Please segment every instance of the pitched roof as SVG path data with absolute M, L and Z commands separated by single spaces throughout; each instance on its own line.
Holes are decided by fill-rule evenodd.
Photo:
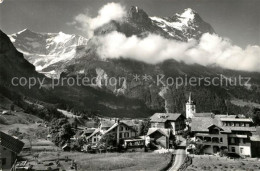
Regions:
M 179 117 L 184 116 L 179 113 L 156 113 L 150 117 L 150 121 L 153 122 L 165 122 L 169 120 L 170 121 L 176 121 Z
M 94 131 L 90 136 L 86 137 L 86 141 L 87 140 L 96 134 L 100 132 L 101 134 L 100 129 L 95 129 Z
M 170 135 L 170 131 L 168 129 L 160 128 L 149 128 L 147 135 L 149 136 L 150 135 L 156 132 L 158 132 L 167 137 L 171 136 Z
M 16 154 L 20 153 L 24 145 L 25 144 L 21 141 L 12 137 L 12 136 L 6 134 L 0 131 L 0 145 L 7 149 L 8 149 L 16 153 Z
M 211 113 L 194 113 L 194 115 L 193 113 L 194 117 L 213 117 L 211 116 L 215 114 Z
M 133 120 L 120 120 L 120 122 L 122 122 L 129 126 L 133 127 L 139 124 L 135 123 L 135 121 Z
M 97 129 L 95 128 L 89 128 L 84 130 L 83 134 L 88 134 L 92 133 Z
M 120 125 L 124 125 L 128 127 L 130 129 L 131 129 L 136 132 L 136 130 L 132 127 L 123 122 L 118 122 L 120 123 L 116 123 L 107 130 L 104 134 L 108 133 L 109 132 L 115 128 Z
M 191 131 L 198 132 L 207 132 L 209 131 L 208 128 L 213 125 L 219 126 L 218 120 L 216 118 L 208 117 L 194 117 L 190 119 L 192 120 L 191 123 Z
M 101 120 L 100 123 L 102 126 L 103 127 L 110 127 L 114 125 L 115 123 L 115 121 L 113 120 Z
M 228 117 L 226 118 L 221 118 L 220 117 L 221 121 L 232 121 L 245 122 L 253 122 L 251 118 L 232 118 Z
M 98 124 L 94 121 L 87 121 L 85 124 L 86 127 L 89 128 L 97 128 L 98 126 Z
M 248 131 L 255 132 L 256 130 L 256 128 L 254 127 L 246 127 L 228 126 L 223 126 L 221 121 L 223 118 L 222 116 L 216 115 L 213 117 L 196 117 L 192 118 L 191 125 L 191 131 L 196 132 L 207 132 L 209 131 L 208 128 L 213 125 L 215 125 L 223 129 L 223 132 L 240 131 Z M 235 119 L 234 117 L 233 119 Z M 238 117 L 237 119 L 239 119 Z

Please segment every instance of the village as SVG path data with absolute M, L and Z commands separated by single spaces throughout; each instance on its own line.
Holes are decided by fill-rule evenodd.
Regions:
M 260 169 L 260 140 L 259 127 L 255 126 L 253 120 L 241 114 L 231 115 L 227 114 L 199 113 L 196 112 L 196 105 L 192 98 L 191 92 L 186 104 L 186 111 L 185 115 L 178 113 L 155 113 L 149 118 L 115 118 L 103 117 L 91 118 L 86 121 L 85 126 L 70 126 L 66 124 L 61 125 L 63 131 L 56 131 L 55 127 L 42 120 L 38 120 L 25 130 L 30 130 L 32 134 L 39 135 L 34 138 L 31 136 L 22 136 L 23 124 L 8 129 L 1 126 L 0 139 L 0 150 L 1 154 L 0 169 L 4 171 L 11 170 L 15 171 L 36 170 L 113 170 L 121 169 L 132 170 L 209 170 L 213 169 L 230 170 L 243 167 L 245 170 L 250 169 L 255 170 Z M 64 110 L 59 110 L 71 120 L 80 120 L 82 118 Z M 6 118 L 13 117 L 17 113 L 3 109 L 1 117 Z M 214 168 L 204 161 L 217 159 Z M 59 120 L 56 125 L 59 130 L 60 125 L 63 120 Z M 247 167 L 240 163 L 250 163 L 251 168 Z M 221 162 L 227 163 L 226 160 L 231 161 L 229 165 L 225 165 Z M 74 134 L 64 134 L 72 130 Z M 67 139 L 63 142 L 61 138 Z

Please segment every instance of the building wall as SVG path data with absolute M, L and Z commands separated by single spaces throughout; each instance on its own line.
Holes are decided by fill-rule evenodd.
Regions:
M 226 147 L 224 148 L 228 149 L 228 135 L 226 134 L 216 134 L 202 133 L 199 133 L 195 134 L 195 139 L 198 139 L 198 137 L 209 137 L 211 138 L 211 142 L 207 142 L 203 141 L 204 140 L 197 142 L 200 144 L 206 145 L 208 147 L 204 149 L 204 153 L 207 154 L 214 154 L 214 147 L 218 147 L 219 148 L 218 152 L 220 151 L 222 147 Z M 220 141 L 218 142 L 220 143 L 215 142 L 212 142 L 212 138 L 214 137 L 219 139 L 219 140 L 222 138 L 222 142 Z
M 233 152 L 234 152 L 234 151 L 232 151 L 232 147 L 233 148 L 235 149 L 235 154 L 236 153 L 242 156 L 247 156 L 251 157 L 251 146 L 249 145 L 229 145 L 229 152 Z M 242 148 L 242 152 L 241 150 Z
M 3 148 L 5 147 L 0 146 L 0 151 L 1 155 L 0 156 L 1 160 L 0 161 L 0 170 L 2 169 L 3 171 L 7 171 L 7 170 L 9 171 L 16 158 L 15 154 L 11 151 L 8 149 Z M 3 162 L 2 164 L 2 159 L 5 159 L 5 163 L 6 161 L 5 165 Z
M 100 133 L 98 133 L 96 134 L 91 137 L 91 141 L 92 143 L 96 143 L 99 142 L 100 138 L 101 140 L 101 136 Z
M 233 141 L 232 143 L 231 138 L 235 138 L 233 137 L 229 137 L 229 151 L 232 152 L 233 152 L 232 149 L 232 147 L 234 147 L 233 149 L 235 149 L 235 153 L 236 153 L 243 156 L 251 156 L 251 141 L 250 143 L 249 139 L 245 138 L 247 139 L 243 138 L 236 138 L 235 142 Z M 245 142 L 243 141 L 244 139 L 245 141 Z M 242 150 L 240 149 L 243 148 Z
M 251 141 L 251 157 L 260 157 L 260 141 Z
M 222 138 L 222 144 L 221 142 L 217 143 L 211 142 L 206 142 L 202 141 L 201 143 L 205 145 L 211 145 L 224 146 L 228 147 L 228 138 L 227 134 L 212 134 L 200 133 L 202 134 L 198 133 L 196 135 L 195 133 L 196 140 L 198 136 L 199 137 L 211 137 L 212 140 L 213 137 L 220 138 L 218 139 Z
M 157 123 L 159 122 L 151 122 L 151 128 L 165 128 L 165 123 L 161 122 Z
M 122 124 L 120 124 L 119 127 L 119 138 L 131 138 L 136 136 L 134 131 L 127 126 Z
M 176 123 L 175 122 L 171 122 L 172 130 L 172 131 L 174 135 L 178 134 L 176 132 Z
M 167 137 L 161 134 L 161 133 L 156 132 L 150 135 L 151 142 L 152 141 L 153 141 L 157 144 L 165 148 L 169 147 L 168 146 Z

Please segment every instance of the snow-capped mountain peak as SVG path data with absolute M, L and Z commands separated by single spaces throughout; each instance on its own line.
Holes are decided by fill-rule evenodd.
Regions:
M 213 28 L 207 23 L 201 19 L 201 18 L 198 13 L 191 9 L 192 8 L 186 8 L 183 13 L 179 14 L 177 13 L 171 17 L 150 17 L 153 23 L 154 24 L 160 27 L 169 34 L 169 36 L 182 40 L 186 41 L 192 38 L 198 39 L 202 34 L 207 32 L 212 33 L 214 32 Z
M 66 62 L 73 58 L 76 54 L 76 50 L 77 46 L 87 45 L 88 39 L 81 36 L 75 35 L 66 34 L 62 32 L 56 33 L 40 33 L 34 32 L 28 29 L 23 30 L 8 36 L 18 51 L 22 52 L 27 60 L 31 63 L 35 65 L 36 69 L 40 72 L 45 68 L 49 66 L 58 62 Z
M 180 14 L 175 14 L 178 16 L 180 16 L 180 20 L 184 25 L 188 26 L 188 22 L 194 20 L 195 16 L 195 15 L 194 11 L 190 8 L 186 9 L 185 9 L 183 13 L 179 15 Z

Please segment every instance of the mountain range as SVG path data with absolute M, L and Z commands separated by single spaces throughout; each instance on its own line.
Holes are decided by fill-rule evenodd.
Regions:
M 83 58 L 86 56 L 85 52 L 90 48 L 95 50 L 95 37 L 109 33 L 113 31 L 117 31 L 129 36 L 136 35 L 142 37 L 151 33 L 160 35 L 168 39 L 173 39 L 181 41 L 187 41 L 192 38 L 199 39 L 202 34 L 207 33 L 214 33 L 213 29 L 209 24 L 202 20 L 198 13 L 197 13 L 191 9 L 187 9 L 181 14 L 176 14 L 171 17 L 149 17 L 145 11 L 137 7 L 132 7 L 128 10 L 127 17 L 122 21 L 112 21 L 96 29 L 93 37 L 89 39 L 76 35 L 70 35 L 62 33 L 38 33 L 25 29 L 17 33 L 10 35 L 9 36 L 12 42 L 17 49 L 19 51 L 24 54 L 25 58 L 36 67 L 36 70 L 43 73 L 47 76 L 58 77 L 65 68 L 65 65 L 70 65 L 72 60 L 79 58 Z M 91 43 L 88 45 L 88 41 Z
M 17 49 L 19 51 L 24 54 L 26 60 L 27 60 L 35 66 L 37 71 L 41 72 L 45 68 L 51 65 L 59 62 L 64 63 L 71 60 L 75 57 L 76 53 L 76 47 L 83 45 L 87 45 L 88 39 L 81 36 L 75 35 L 69 35 L 61 32 L 57 33 L 37 33 L 33 32 L 28 29 L 25 29 L 17 33 L 9 35 L 10 39 L 14 45 Z M 49 72 L 43 74 L 50 76 L 55 72 Z
M 242 111 L 239 106 L 235 106 L 229 102 L 232 99 L 240 99 L 260 103 L 260 73 L 224 69 L 217 66 L 210 66 L 206 67 L 198 64 L 189 65 L 172 59 L 154 65 L 129 59 L 118 58 L 102 59 L 99 55 L 97 51 L 99 45 L 96 40 L 98 36 L 103 36 L 111 32 L 116 31 L 121 33 L 128 37 L 134 35 L 138 37 L 145 37 L 151 33 L 160 35 L 167 39 L 172 39 L 184 42 L 189 41 L 189 39 L 199 39 L 203 33 L 214 33 L 214 29 L 200 17 L 198 13 L 191 9 L 187 9 L 181 14 L 175 14 L 170 17 L 149 17 L 146 12 L 138 7 L 131 7 L 128 11 L 127 16 L 121 21 L 111 21 L 96 29 L 93 37 L 87 38 L 80 36 L 61 33 L 36 33 L 27 29 L 9 36 L 10 40 L 4 33 L 0 34 L 5 38 L 1 42 L 1 60 L 4 60 L 1 72 L 1 82 L 8 82 L 12 76 L 19 75 L 36 76 L 44 77 L 43 74 L 48 77 L 61 78 L 84 76 L 95 79 L 92 85 L 83 87 L 75 86 L 58 86 L 54 89 L 51 89 L 49 80 L 46 81 L 44 89 L 38 91 L 34 88 L 33 93 L 24 93 L 18 86 L 14 90 L 37 99 L 53 104 L 57 104 L 61 108 L 69 107 L 79 111 L 88 110 L 97 111 L 100 115 L 123 117 L 147 117 L 156 111 L 177 112 L 184 112 L 186 99 L 189 92 L 193 92 L 193 97 L 197 104 L 198 111 L 205 112 L 216 110 L 221 113 L 230 112 L 236 108 L 236 111 Z M 195 78 L 208 77 L 212 78 L 222 76 L 233 79 L 243 76 L 252 78 L 249 85 L 242 81 L 243 86 L 199 86 L 183 85 L 177 88 L 173 85 L 171 86 L 156 85 L 156 77 L 160 74 L 173 78 L 180 77 Z M 123 82 L 112 85 L 105 84 L 107 78 L 112 77 L 123 77 L 127 79 Z M 10 84 L 1 84 L 4 90 L 10 90 Z M 141 79 L 137 81 L 133 79 L 135 75 L 139 75 Z M 145 74 L 151 77 L 145 81 L 142 79 Z M 15 71 L 9 74 L 13 66 Z M 15 60 L 22 61 L 16 64 Z M 8 98 L 14 98 L 10 94 Z M 23 58 L 21 53 L 25 54 Z

